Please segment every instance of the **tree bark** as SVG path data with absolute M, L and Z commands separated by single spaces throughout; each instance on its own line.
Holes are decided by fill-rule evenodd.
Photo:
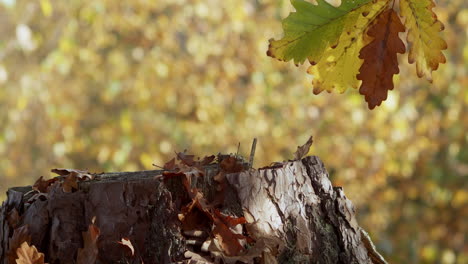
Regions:
M 119 173 L 94 174 L 92 180 L 78 182 L 78 188 L 69 190 L 65 187 L 67 179 L 63 177 L 47 185 L 47 190 L 29 187 L 9 188 L 7 199 L 0 209 L 0 264 L 15 263 L 17 247 L 24 242 L 34 246 L 45 255 L 45 261 L 49 263 L 77 263 L 77 256 L 94 246 L 96 263 L 300 263 L 386 263 L 374 248 L 369 237 L 356 221 L 354 206 L 346 197 L 341 187 L 333 187 L 322 162 L 317 157 L 311 156 L 300 160 L 278 163 L 270 167 L 259 169 L 250 169 L 248 164 L 237 161 L 242 167 L 240 172 L 231 173 L 223 167 L 222 161 L 204 167 L 204 173 L 195 173 L 195 168 L 176 171 L 150 171 Z M 92 225 L 99 231 L 94 244 L 87 237 Z M 131 241 L 131 247 L 121 244 L 122 237 Z

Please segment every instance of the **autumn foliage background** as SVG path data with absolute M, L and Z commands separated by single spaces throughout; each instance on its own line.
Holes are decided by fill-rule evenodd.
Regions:
M 344 93 L 312 95 L 311 75 L 304 74 L 307 66 L 296 69 L 293 63 L 281 63 L 265 55 L 270 37 L 281 37 L 281 20 L 293 9 L 287 0 L 196 0 L 120 1 L 0 0 L 0 200 L 4 200 L 7 187 L 32 184 L 40 175 L 51 176 L 50 169 L 58 167 L 87 169 L 93 172 L 153 169 L 152 163 L 162 165 L 178 151 L 186 149 L 199 155 L 236 151 L 239 141 L 241 154 L 247 155 L 253 138 L 258 137 L 255 167 L 291 158 L 296 146 L 303 144 L 312 133 L 315 141 L 310 153 L 319 156 L 327 166 L 335 185 L 343 186 L 347 196 L 357 205 L 359 222 L 371 235 L 381 253 L 392 263 L 468 263 L 468 258 L 468 74 L 468 6 L 464 0 L 439 0 L 435 10 L 446 27 L 443 35 L 449 47 L 444 53 L 448 62 L 434 73 L 433 85 L 416 77 L 414 66 L 409 67 L 406 56 L 398 56 L 402 64 L 395 88 L 383 105 L 370 112 L 356 89 Z

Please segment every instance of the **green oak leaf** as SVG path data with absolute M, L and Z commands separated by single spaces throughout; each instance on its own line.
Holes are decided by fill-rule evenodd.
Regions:
M 270 44 L 267 53 L 270 56 L 282 61 L 290 61 L 292 58 L 295 64 L 302 64 L 307 59 L 313 64 L 319 61 L 324 51 L 331 46 L 336 45 L 346 23 L 351 23 L 349 14 L 354 10 L 371 1 L 372 0 L 343 0 L 339 7 L 335 7 L 323 0 L 317 0 L 317 5 L 301 0 L 290 0 L 296 10 L 283 20 L 284 37 L 279 40 L 270 40 Z

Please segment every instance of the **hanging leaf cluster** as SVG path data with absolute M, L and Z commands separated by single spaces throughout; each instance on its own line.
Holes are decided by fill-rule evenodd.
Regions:
M 359 93 L 363 95 L 370 109 L 381 104 L 387 97 L 388 91 L 393 89 L 393 75 L 400 73 L 396 53 L 406 53 L 405 45 L 399 35 L 400 32 L 407 32 L 407 43 L 409 47 L 408 63 L 416 63 L 417 76 L 424 77 L 432 83 L 432 71 L 436 70 L 439 64 L 446 61 L 442 51 L 447 48 L 446 42 L 439 36 L 439 32 L 443 30 L 443 25 L 432 10 L 435 5 L 432 0 L 342 0 L 340 5 L 336 7 L 323 0 L 317 0 L 315 4 L 302 0 L 290 0 L 296 10 L 283 20 L 284 35 L 282 39 L 276 40 L 271 39 L 267 55 L 282 61 L 292 61 L 297 65 L 302 64 L 307 60 L 311 65 L 308 69 L 308 73 L 313 75 L 313 93 L 317 94 L 325 90 L 329 92 L 336 90 L 342 93 L 349 88 L 359 88 Z

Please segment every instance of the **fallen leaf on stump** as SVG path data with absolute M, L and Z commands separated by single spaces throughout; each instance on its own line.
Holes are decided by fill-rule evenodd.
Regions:
M 235 157 L 233 156 L 229 156 L 225 158 L 220 162 L 220 169 L 226 173 L 235 173 L 244 170 L 243 164 Z
M 84 180 L 88 179 L 89 180 L 94 179 L 94 176 L 89 173 L 88 171 L 84 171 L 75 169 L 71 169 L 55 168 L 57 169 L 52 169 L 51 172 L 55 173 L 61 176 L 66 176 L 71 174 L 75 174 L 76 177 L 81 180 Z
M 65 178 L 62 184 L 62 188 L 64 192 L 69 193 L 70 193 L 74 190 L 72 189 L 78 190 L 78 181 L 77 183 L 78 178 L 77 178 L 76 174 L 72 173 L 65 177 Z
M 16 263 L 15 261 L 17 258 L 17 250 L 21 245 L 23 242 L 31 243 L 31 235 L 29 234 L 29 230 L 28 225 L 25 225 L 15 229 L 13 235 L 9 240 L 8 244 L 9 248 L 7 253 L 8 263 Z
M 172 158 L 171 160 L 166 163 L 165 164 L 163 167 L 164 170 L 174 170 L 176 169 L 176 165 L 175 158 Z
M 99 237 L 100 232 L 99 228 L 92 223 L 93 224 L 90 224 L 87 232 L 83 232 L 83 240 L 84 244 L 83 248 L 78 249 L 77 260 L 77 264 L 84 264 L 95 263 L 98 255 L 98 252 L 97 241 Z
M 49 188 L 52 184 L 58 180 L 57 178 L 53 178 L 48 180 L 44 180 L 42 175 L 41 177 L 37 180 L 36 181 L 33 186 L 32 189 L 38 191 L 42 193 L 47 193 Z
M 39 252 L 35 246 L 33 245 L 29 246 L 28 242 L 23 242 L 19 248 L 16 251 L 18 257 L 16 260 L 16 264 L 46 264 L 44 261 L 44 254 Z
M 193 167 L 195 163 L 194 158 L 196 156 L 192 155 L 186 154 L 186 150 L 183 152 L 181 152 L 177 153 L 177 158 L 184 164 L 191 167 L 192 165 Z
M 134 248 L 129 238 L 122 238 L 118 243 L 122 245 L 126 248 L 130 250 L 131 254 L 131 256 L 134 256 L 134 252 L 135 252 Z
M 303 145 L 302 146 L 298 146 L 296 151 L 294 154 L 294 160 L 300 160 L 305 156 L 307 155 L 313 142 L 313 138 L 311 135 L 307 142 Z

